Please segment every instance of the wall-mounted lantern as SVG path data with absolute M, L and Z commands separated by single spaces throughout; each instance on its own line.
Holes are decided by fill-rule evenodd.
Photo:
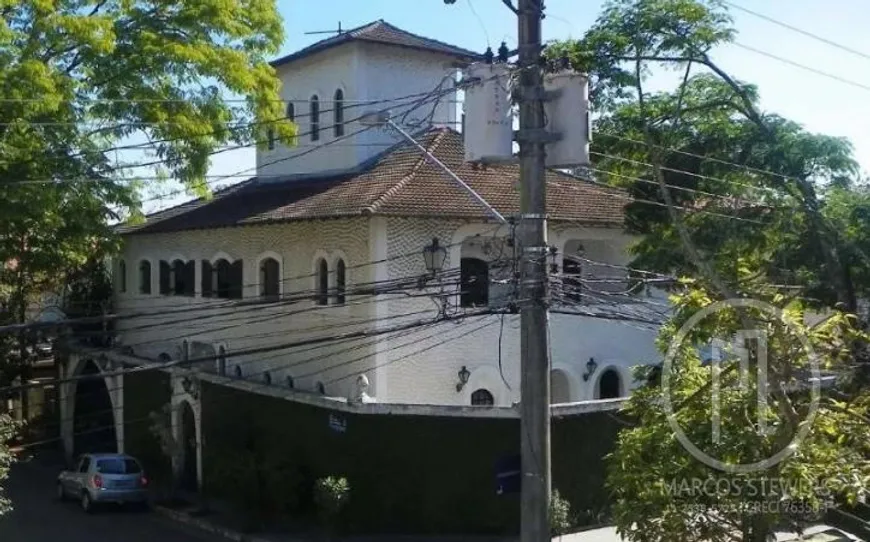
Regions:
M 463 365 L 457 374 L 459 381 L 456 385 L 457 392 L 461 392 L 467 383 L 470 377 L 470 372 L 467 367 Z
M 588 381 L 591 376 L 597 369 L 598 365 L 594 358 L 590 357 L 588 362 L 586 364 L 586 372 L 582 375 L 583 381 Z
M 442 270 L 447 256 L 447 252 L 446 248 L 440 245 L 437 237 L 432 239 L 431 244 L 424 247 L 423 251 L 423 255 L 426 268 L 429 273 L 434 276 Z

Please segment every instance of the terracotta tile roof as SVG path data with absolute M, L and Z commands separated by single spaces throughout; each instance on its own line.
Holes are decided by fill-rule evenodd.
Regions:
M 198 200 L 149 216 L 145 224 L 124 229 L 122 233 L 152 233 L 275 222 L 374 215 L 412 217 L 462 218 L 476 220 L 489 220 L 486 210 L 439 168 L 426 159 L 418 149 L 408 143 L 402 143 L 380 154 L 356 172 L 304 179 L 259 181 L 255 178 L 216 193 L 211 200 Z M 515 165 L 477 167 L 464 161 L 462 135 L 452 129 L 437 128 L 418 135 L 417 140 L 505 216 L 519 212 L 518 176 L 519 168 Z M 591 225 L 621 226 L 624 216 L 623 209 L 629 198 L 625 192 L 555 171 L 547 171 L 549 217 L 554 220 L 576 221 Z
M 456 57 L 461 60 L 468 62 L 481 59 L 483 55 L 436 40 L 408 32 L 382 20 L 378 20 L 317 42 L 309 46 L 271 62 L 272 66 L 277 67 L 348 42 L 358 41 L 382 44 L 438 53 Z

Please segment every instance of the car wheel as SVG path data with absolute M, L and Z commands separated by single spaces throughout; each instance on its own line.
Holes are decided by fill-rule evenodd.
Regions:
M 84 491 L 82 494 L 80 504 L 83 511 L 87 513 L 92 513 L 94 505 L 88 492 Z
M 59 481 L 56 485 L 56 499 L 61 502 L 65 501 L 66 499 L 66 493 L 63 486 Z

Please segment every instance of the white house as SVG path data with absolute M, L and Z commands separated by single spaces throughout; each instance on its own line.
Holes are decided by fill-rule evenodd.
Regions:
M 419 150 L 389 130 L 361 125 L 358 117 L 369 111 L 387 109 L 420 143 L 506 217 L 518 214 L 517 166 L 480 166 L 464 162 L 455 85 L 460 67 L 479 58 L 475 53 L 406 32 L 381 20 L 322 41 L 272 63 L 282 80 L 288 115 L 300 125 L 297 145 L 291 149 L 274 140 L 257 152 L 258 176 L 216 193 L 212 200 L 198 200 L 156 213 L 143 224 L 124 229 L 124 253 L 115 264 L 117 313 L 128 315 L 117 322 L 119 342 L 127 352 L 152 359 L 175 360 L 187 358 L 197 368 L 276 387 L 340 397 L 354 396 L 364 375 L 370 400 L 388 403 L 509 405 L 519 400 L 519 339 L 512 228 L 493 221 L 484 208 Z M 631 366 L 657 362 L 653 304 L 625 295 L 628 236 L 622 232 L 625 193 L 551 170 L 547 176 L 554 293 L 551 324 L 554 403 L 625 395 L 632 384 Z M 429 274 L 422 254 L 435 238 L 447 253 L 441 273 Z

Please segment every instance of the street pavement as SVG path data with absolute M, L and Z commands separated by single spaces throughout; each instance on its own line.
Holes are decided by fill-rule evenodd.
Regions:
M 85 514 L 75 502 L 57 502 L 54 498 L 54 480 L 60 469 L 32 460 L 14 466 L 5 484 L 7 497 L 13 502 L 14 511 L 0 517 L 0 541 L 9 542 L 214 542 L 221 540 L 199 532 L 190 531 L 153 512 L 129 511 L 109 507 L 92 515 Z

